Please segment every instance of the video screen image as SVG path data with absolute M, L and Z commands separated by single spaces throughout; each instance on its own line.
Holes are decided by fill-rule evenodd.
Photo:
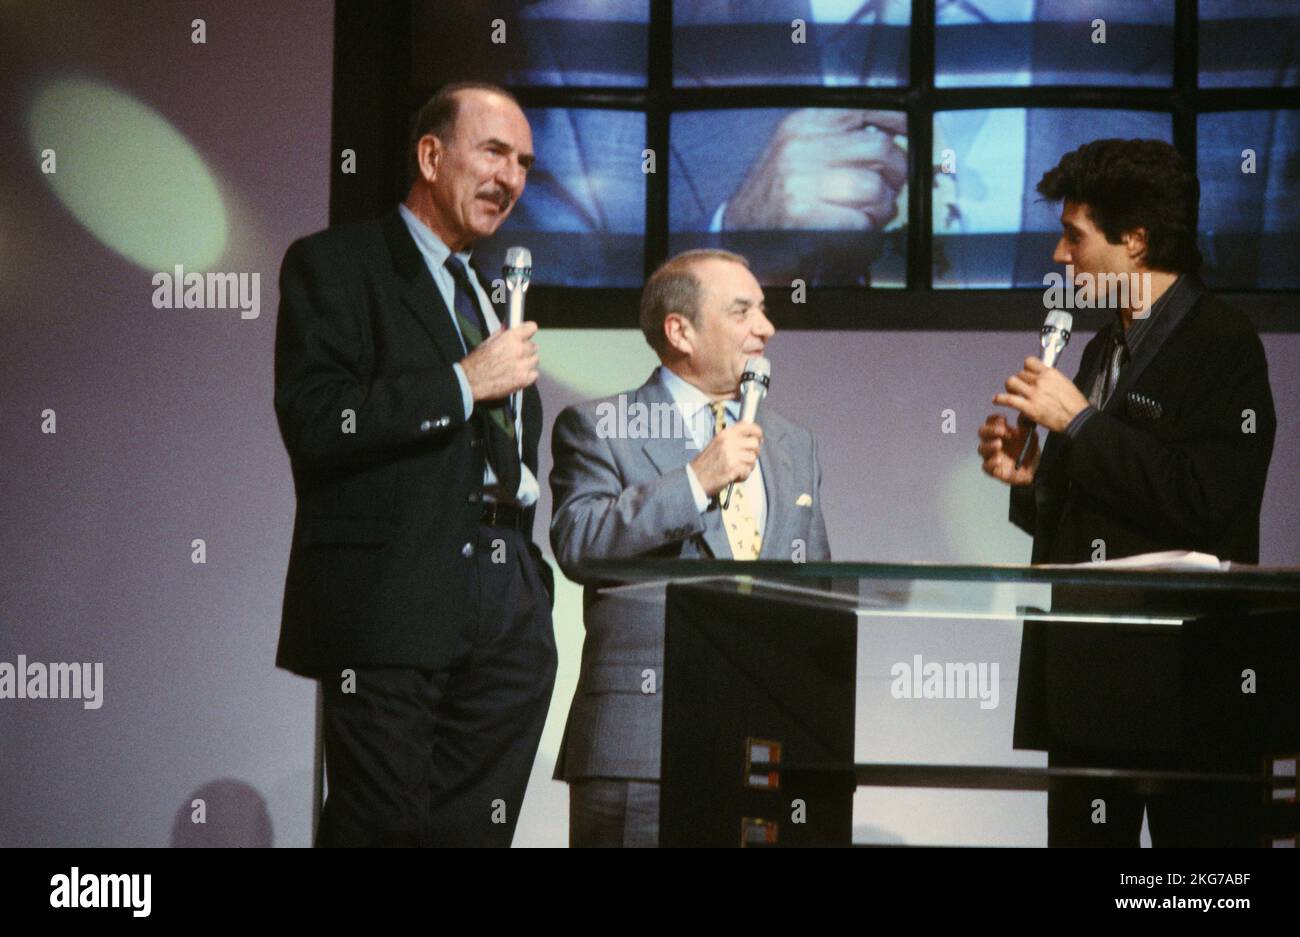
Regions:
M 1042 287 L 1044 274 L 1059 268 L 1050 260 L 1060 235 L 1059 204 L 1046 202 L 1035 192 L 1038 181 L 1064 154 L 1091 140 L 1109 137 L 1172 140 L 1172 117 L 1168 113 L 1091 109 L 990 109 L 940 112 L 934 116 L 934 163 L 939 169 L 935 178 L 948 177 L 955 191 L 946 229 L 935 228 L 933 255 L 933 285 L 937 288 Z
M 1174 0 L 943 0 L 936 7 L 935 87 L 1076 85 L 1171 86 L 1173 76 Z
M 639 287 L 644 273 L 647 187 L 667 185 L 669 251 L 717 246 L 744 253 L 764 284 L 899 288 L 906 283 L 909 134 L 904 113 L 828 107 L 762 107 L 765 86 L 908 87 L 912 0 L 679 0 L 671 5 L 672 66 L 668 150 L 651 176 L 642 169 L 648 122 L 642 109 L 530 108 L 538 160 L 526 194 L 501 232 L 479 249 L 488 269 L 512 242 L 531 246 L 539 284 L 594 287 Z M 932 115 L 931 282 L 937 288 L 1037 288 L 1048 271 L 1059 225 L 1056 206 L 1041 203 L 1033 189 L 1044 171 L 1077 145 L 1103 137 L 1172 139 L 1169 111 L 1005 108 L 940 111 Z M 944 88 L 1052 86 L 1166 88 L 1173 86 L 1174 0 L 936 0 L 934 85 Z M 415 0 L 412 17 L 415 85 L 430 90 L 451 76 L 489 79 L 517 89 L 648 88 L 653 63 L 649 47 L 650 0 Z M 1243 111 L 1199 114 L 1196 146 L 1202 187 L 1201 232 L 1207 281 L 1224 288 L 1295 288 L 1297 235 L 1297 111 Z M 1296 0 L 1199 0 L 1198 64 L 1201 87 L 1294 87 L 1300 84 L 1300 2 Z M 731 88 L 739 94 L 721 107 L 674 99 L 679 91 Z M 419 51 L 450 30 L 464 40 L 437 61 Z M 1246 149 L 1255 154 L 1255 171 L 1242 171 Z
M 673 114 L 670 127 L 669 252 L 713 246 L 747 255 L 757 278 L 764 284 L 787 284 L 797 277 L 810 286 L 900 287 L 905 283 L 908 149 L 906 115 L 901 112 L 807 108 L 692 111 Z
M 1236 111 L 1201 114 L 1198 119 L 1198 176 L 1201 182 L 1200 245 L 1204 262 L 1203 276 L 1208 284 L 1220 288 L 1300 289 L 1300 138 L 1300 111 Z
M 1300 84 L 1300 5 L 1294 0 L 1199 0 L 1198 57 L 1200 88 L 1242 87 L 1295 87 Z
M 525 111 L 532 128 L 537 162 L 528 175 L 525 192 L 500 230 L 476 248 L 476 256 L 484 272 L 499 270 L 507 248 L 516 244 L 529 247 L 533 257 L 533 282 L 541 285 L 600 287 L 640 287 L 644 269 L 645 181 L 640 155 L 646 144 L 645 115 L 640 112 L 588 109 L 530 108 Z
M 514 88 L 536 86 L 611 87 L 644 87 L 648 79 L 649 0 L 456 0 L 415 0 L 412 6 L 412 78 L 416 87 L 433 87 L 447 81 L 446 75 L 469 76 Z M 438 41 L 443 36 L 457 36 L 455 44 Z M 437 48 L 437 56 L 421 52 Z
M 896 86 L 908 83 L 911 0 L 701 0 L 673 4 L 673 83 L 679 87 L 757 85 Z

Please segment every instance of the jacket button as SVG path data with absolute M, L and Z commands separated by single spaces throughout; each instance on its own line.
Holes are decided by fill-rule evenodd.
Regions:
M 425 432 L 429 431 L 432 427 L 432 422 L 428 420 L 423 420 L 420 425 L 419 428 L 421 432 Z
M 468 542 L 461 547 L 461 555 L 466 558 L 472 557 L 474 553 L 474 545 Z
M 476 449 L 480 447 L 481 443 L 479 439 L 475 438 L 470 440 L 470 446 L 472 449 Z
M 450 418 L 446 416 L 442 416 L 437 420 L 435 425 L 439 427 L 447 427 L 450 423 Z

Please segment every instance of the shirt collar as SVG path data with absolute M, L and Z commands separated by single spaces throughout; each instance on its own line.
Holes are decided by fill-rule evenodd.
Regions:
M 435 272 L 443 268 L 448 257 L 452 252 L 442 240 L 404 204 L 399 204 L 398 211 L 430 269 Z M 472 251 L 456 252 L 456 255 L 468 269 Z
M 1190 296 L 1190 291 L 1179 291 L 1187 278 L 1187 274 L 1180 274 L 1165 292 L 1152 305 L 1148 315 L 1139 319 L 1135 318 L 1127 331 L 1123 329 L 1122 312 L 1117 312 L 1117 317 L 1115 321 L 1116 341 L 1126 346 L 1131 355 L 1148 332 L 1152 322 L 1169 308 L 1182 300 L 1182 292 L 1187 292 Z
M 692 418 L 702 409 L 710 406 L 711 398 L 706 394 L 666 366 L 662 365 L 658 369 L 659 379 L 685 417 Z M 726 402 L 727 413 L 733 422 L 739 417 L 740 401 L 733 399 Z

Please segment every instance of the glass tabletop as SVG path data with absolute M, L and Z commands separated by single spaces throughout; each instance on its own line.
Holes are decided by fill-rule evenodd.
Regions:
M 690 584 L 710 590 L 789 599 L 815 605 L 853 611 L 861 619 L 906 617 L 997 621 L 1034 620 L 1177 626 L 1187 619 L 1212 614 L 1300 610 L 1300 567 L 1235 566 L 1222 570 L 1121 569 L 1089 566 L 1067 567 L 1000 565 L 983 566 L 923 563 L 804 563 L 653 559 L 592 562 L 582 569 L 583 581 L 600 589 L 601 595 L 642 602 L 662 602 L 667 584 Z

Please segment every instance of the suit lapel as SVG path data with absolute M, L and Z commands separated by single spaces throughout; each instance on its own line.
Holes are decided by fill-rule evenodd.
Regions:
M 1203 289 L 1198 279 L 1187 273 L 1184 283 L 1177 284 L 1172 288 L 1188 290 L 1185 296 L 1169 297 L 1171 301 L 1150 324 L 1149 331 L 1141 340 L 1137 354 L 1122 369 L 1115 387 L 1103 410 L 1108 413 L 1123 412 L 1127 395 L 1151 361 L 1159 354 L 1169 336 L 1175 331 L 1195 305 L 1199 303 Z
M 686 438 L 674 438 L 671 433 L 662 433 L 660 437 L 647 439 L 641 447 L 644 453 L 661 476 L 687 465 L 700 451 L 690 447 Z M 715 502 L 703 516 L 704 528 L 702 539 L 713 556 L 718 559 L 734 559 L 721 519 L 721 513 Z M 675 408 L 675 403 L 671 395 L 659 380 L 656 372 L 635 394 L 634 402 L 648 408 L 647 413 L 654 413 L 653 405 L 665 403 Z M 689 434 L 691 427 L 685 427 L 685 432 Z
M 766 498 L 766 516 L 760 552 L 760 559 L 790 559 L 790 533 L 794 504 L 788 500 L 794 497 L 794 467 L 782 430 L 765 420 L 761 409 L 757 421 L 764 431 L 764 439 L 759 458 Z
M 396 270 L 403 282 L 401 297 L 403 304 L 429 333 L 444 360 L 449 364 L 459 361 L 465 352 L 451 319 L 451 314 L 437 289 L 427 265 L 400 215 L 394 210 L 383 218 L 384 233 Z
M 688 446 L 688 440 L 673 437 L 669 434 L 661 432 L 658 437 L 645 439 L 641 449 L 661 475 L 676 470 L 692 460 L 698 451 Z M 671 395 L 659 380 L 655 373 L 632 396 L 632 402 L 648 414 L 654 412 L 653 407 L 658 404 L 667 404 L 676 408 Z

